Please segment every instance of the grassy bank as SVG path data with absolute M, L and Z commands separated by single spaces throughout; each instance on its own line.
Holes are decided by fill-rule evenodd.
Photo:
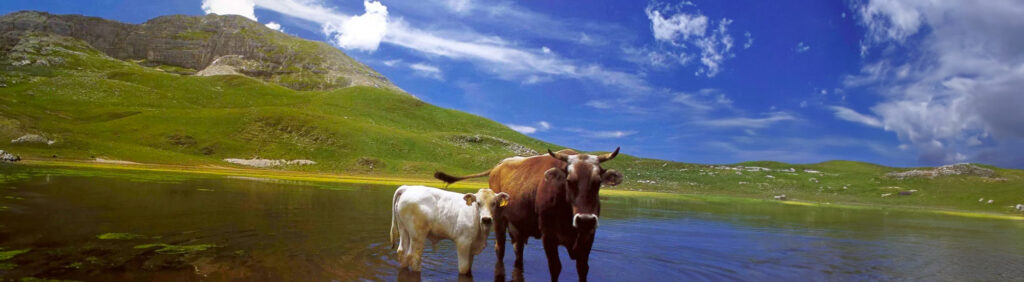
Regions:
M 163 172 L 246 177 L 299 181 L 385 185 L 412 185 L 441 186 L 440 181 L 426 177 L 399 176 L 391 177 L 360 175 L 347 175 L 279 170 L 201 166 L 150 164 L 119 164 L 61 160 L 39 160 L 31 159 L 22 161 L 19 165 L 46 167 L 63 167 L 67 168 L 121 170 L 140 172 Z M 923 212 L 965 217 L 1013 220 L 1024 220 L 1024 216 L 1011 212 L 996 212 L 974 209 L 958 209 L 933 205 L 881 203 L 867 200 L 845 202 L 839 201 L 817 201 L 812 198 L 803 199 L 799 198 L 785 201 L 768 200 L 755 194 L 745 195 L 733 192 L 716 194 L 704 192 L 698 193 L 679 189 L 655 191 L 638 191 L 638 187 L 627 184 L 613 188 L 606 188 L 601 191 L 603 196 L 669 199 L 710 203 L 726 203 L 733 204 L 746 202 L 755 203 L 764 203 L 769 202 L 787 205 L 792 205 L 854 209 L 888 209 Z M 468 190 L 486 187 L 488 183 L 481 181 L 465 181 L 453 184 L 449 188 L 460 190 Z

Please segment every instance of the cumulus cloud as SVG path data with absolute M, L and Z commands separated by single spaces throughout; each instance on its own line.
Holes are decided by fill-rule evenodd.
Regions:
M 264 25 L 269 28 L 274 30 L 283 32 L 283 30 L 280 24 L 275 22 L 270 22 Z
M 706 16 L 699 14 L 678 13 L 670 15 L 666 18 L 662 13 L 653 6 L 648 6 L 645 12 L 651 23 L 652 29 L 655 39 L 663 41 L 667 41 L 676 44 L 678 40 L 687 40 L 691 37 L 703 37 L 708 25 L 708 19 Z
M 729 33 L 728 27 L 733 21 L 727 18 L 722 18 L 716 22 L 698 11 L 686 12 L 693 4 L 689 2 L 684 2 L 674 6 L 652 3 L 645 9 L 645 13 L 650 21 L 653 35 L 657 42 L 667 43 L 671 47 L 666 50 L 657 50 L 645 51 L 653 66 L 669 62 L 668 58 L 674 58 L 682 65 L 687 65 L 697 54 L 690 54 L 691 48 L 697 49 L 701 65 L 694 74 L 713 77 L 719 73 L 725 60 L 734 56 L 731 52 L 734 42 L 733 38 Z M 747 31 L 745 48 L 749 48 L 754 41 Z
M 435 66 L 422 63 L 409 64 L 409 68 L 413 70 L 416 74 L 422 76 L 439 80 L 443 80 L 442 72 L 439 68 Z
M 873 61 L 865 62 L 861 73 L 844 79 L 844 85 L 876 90 L 882 101 L 870 108 L 885 129 L 895 133 L 901 141 L 917 149 L 921 163 L 937 164 L 970 160 L 1024 168 L 1024 159 L 1019 148 L 1024 141 L 1024 112 L 1019 109 L 1024 103 L 1024 44 L 1024 20 L 1024 3 L 1017 1 L 990 1 L 974 2 L 906 0 L 874 0 L 854 5 L 855 17 L 868 33 L 861 44 L 865 53 L 881 50 L 918 50 L 910 53 L 884 51 Z
M 379 2 L 369 1 L 368 0 L 363 2 L 365 10 L 364 14 L 352 17 L 341 23 L 330 22 L 324 23 L 322 28 L 324 33 L 332 36 L 331 42 L 336 45 L 342 48 L 369 51 L 375 51 L 386 34 L 388 26 L 388 14 L 387 7 Z
M 208 14 L 229 15 L 239 15 L 250 19 L 256 22 L 257 19 L 254 13 L 255 4 L 255 0 L 203 0 L 201 7 L 204 12 Z

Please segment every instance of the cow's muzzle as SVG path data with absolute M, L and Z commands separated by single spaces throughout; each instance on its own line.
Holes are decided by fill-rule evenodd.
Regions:
M 573 218 L 573 227 L 579 229 L 596 229 L 598 226 L 598 216 L 594 214 L 575 214 Z
M 492 222 L 492 218 L 490 217 L 485 217 L 481 218 L 481 223 L 485 225 L 490 225 Z

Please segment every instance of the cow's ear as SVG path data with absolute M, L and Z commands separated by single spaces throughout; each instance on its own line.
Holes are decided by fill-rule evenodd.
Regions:
M 476 196 L 475 195 L 471 193 L 467 193 L 466 195 L 465 193 L 464 199 L 466 202 L 467 206 L 472 206 L 473 202 L 477 201 L 476 200 Z
M 601 174 L 602 184 L 610 186 L 615 186 L 619 184 L 623 181 L 623 174 L 613 169 L 610 169 Z
M 496 196 L 499 200 L 499 207 L 504 207 L 508 205 L 509 203 L 509 198 L 510 198 L 509 194 L 508 194 L 504 192 L 501 192 L 496 195 Z

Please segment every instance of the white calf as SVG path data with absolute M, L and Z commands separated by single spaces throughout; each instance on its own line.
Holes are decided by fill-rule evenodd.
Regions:
M 490 189 L 481 189 L 475 193 L 460 194 L 430 187 L 403 185 L 396 190 L 393 199 L 391 234 L 392 247 L 398 242 L 398 257 L 401 267 L 408 267 L 413 271 L 421 271 L 421 259 L 426 239 L 430 239 L 434 244 L 441 239 L 449 239 L 455 242 L 459 263 L 459 273 L 470 274 L 473 256 L 481 253 L 486 245 L 486 240 L 491 229 L 493 211 L 499 207 L 507 205 L 509 196 L 505 193 L 496 194 Z

